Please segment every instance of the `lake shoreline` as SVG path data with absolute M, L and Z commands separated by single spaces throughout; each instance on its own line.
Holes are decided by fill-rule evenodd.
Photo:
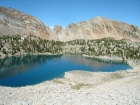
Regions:
M 118 70 L 120 71 L 112 72 L 93 72 L 74 70 L 76 71 L 65 72 L 64 78 L 60 78 L 49 81 L 44 82 L 36 85 L 31 86 L 12 88 L 14 87 L 6 87 L 0 86 L 0 104 L 7 104 L 5 105 L 13 104 L 17 105 L 24 104 L 22 105 L 33 104 L 40 104 L 40 105 L 44 104 L 48 105 L 50 104 L 65 105 L 70 105 L 73 103 L 74 105 L 83 104 L 87 104 L 92 105 L 94 104 L 107 105 L 117 104 L 121 105 L 128 104 L 133 104 L 137 105 L 140 104 L 140 96 L 139 98 L 140 92 L 140 64 L 138 61 L 137 63 L 132 60 L 127 61 L 127 63 L 133 68 L 124 71 Z
M 81 55 L 88 58 L 93 58 L 102 60 L 107 61 L 118 61 L 119 62 L 124 60 L 120 57 L 112 56 L 113 57 L 109 56 L 91 56 L 84 54 Z
M 0 56 L 0 59 L 3 59 L 7 57 L 17 57 L 21 56 L 34 55 L 62 55 L 64 54 L 59 54 L 47 53 L 31 53 L 27 54 L 29 53 L 23 53 L 25 54 L 12 55 L 5 55 L 7 56 L 4 55 Z

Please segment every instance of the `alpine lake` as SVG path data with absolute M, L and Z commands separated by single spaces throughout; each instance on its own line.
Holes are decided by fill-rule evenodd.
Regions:
M 52 80 L 55 78 L 62 78 L 66 72 L 74 70 L 80 70 L 94 72 L 114 72 L 118 70 L 125 70 L 131 68 L 130 66 L 123 62 L 107 61 L 105 61 L 93 58 L 88 58 L 84 57 L 81 55 L 28 55 L 24 56 L 20 56 L 16 57 L 17 56 L 7 57 L 3 59 L 0 59 L 0 86 L 16 87 L 20 87 L 30 85 L 34 85 L 45 81 Z

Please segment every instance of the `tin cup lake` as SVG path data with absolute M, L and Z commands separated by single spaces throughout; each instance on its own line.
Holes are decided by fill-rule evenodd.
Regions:
M 64 76 L 65 72 L 71 71 L 74 70 L 80 70 L 94 72 L 114 72 L 118 70 L 125 70 L 131 68 L 130 66 L 123 62 L 113 61 L 105 61 L 97 59 L 92 58 L 88 58 L 84 57 L 81 55 L 28 55 L 24 56 L 21 56 L 17 57 L 13 56 L 11 57 L 7 57 L 3 59 L 0 59 L 0 86 L 16 87 L 20 87 L 30 85 L 34 85 L 48 80 L 52 80 L 55 78 L 60 78 Z

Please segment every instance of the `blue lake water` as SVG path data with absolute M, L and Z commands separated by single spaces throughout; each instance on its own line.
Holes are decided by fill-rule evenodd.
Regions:
M 116 62 L 108 61 L 108 62 L 91 58 L 87 58 L 80 55 L 70 55 L 56 56 L 38 55 L 28 55 L 26 56 L 14 57 L 3 58 L 5 59 L 0 59 L 0 86 L 21 87 L 20 86 L 34 85 L 42 82 L 47 80 L 51 80 L 55 78 L 58 78 L 63 77 L 65 72 L 75 70 L 81 70 L 95 72 L 113 72 L 117 70 L 125 70 L 130 68 L 130 66 L 122 62 Z

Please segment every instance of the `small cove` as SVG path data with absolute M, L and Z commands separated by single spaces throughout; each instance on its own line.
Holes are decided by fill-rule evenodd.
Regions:
M 13 57 L 9 57 L 2 59 L 0 59 L 0 86 L 20 87 L 22 86 L 33 85 L 49 80 L 51 80 L 55 78 L 58 78 L 63 77 L 64 73 L 69 71 L 76 70 L 81 70 L 93 72 L 113 72 L 117 70 L 125 70 L 130 68 L 129 65 L 126 64 L 122 62 L 118 62 L 106 61 L 99 60 L 92 58 L 88 58 L 84 57 L 81 55 L 64 55 L 60 56 L 38 55 L 25 55 L 27 56 Z

